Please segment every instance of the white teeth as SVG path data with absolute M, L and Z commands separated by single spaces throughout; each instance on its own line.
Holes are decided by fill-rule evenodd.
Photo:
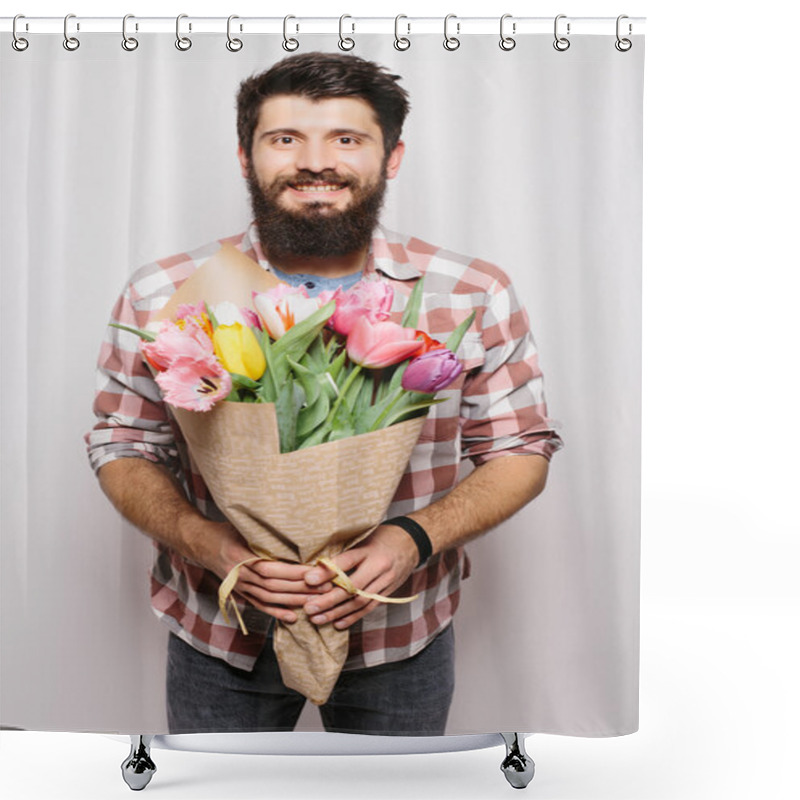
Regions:
M 307 184 L 303 185 L 297 185 L 292 187 L 295 189 L 304 192 L 327 192 L 336 191 L 344 187 L 343 185 L 319 184 Z

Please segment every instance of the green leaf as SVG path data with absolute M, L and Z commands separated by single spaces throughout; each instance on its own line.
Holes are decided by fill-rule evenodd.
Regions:
M 330 409 L 330 401 L 328 397 L 325 393 L 321 393 L 314 404 L 303 409 L 298 413 L 296 433 L 298 440 L 305 439 L 326 420 Z
M 335 301 L 331 301 L 304 320 L 290 328 L 273 346 L 276 356 L 289 356 L 297 360 L 306 352 L 334 312 L 336 307 Z
M 155 341 L 156 337 L 154 334 L 145 330 L 135 328 L 115 323 L 109 323 L 109 327 L 114 327 L 134 334 L 146 341 L 151 342 Z
M 402 384 L 402 377 L 410 361 L 409 359 L 397 365 L 389 382 L 388 389 L 388 393 L 394 393 Z
M 311 406 L 316 403 L 321 391 L 320 383 L 316 374 L 299 363 L 287 357 L 287 362 L 297 377 L 302 387 L 305 394 L 305 402 L 306 406 Z
M 324 443 L 330 433 L 330 428 L 326 425 L 320 425 L 310 436 L 305 439 L 298 445 L 297 449 L 302 449 Z
M 278 390 L 278 385 L 275 372 L 271 341 L 267 331 L 262 331 L 260 337 L 262 350 L 264 354 L 267 365 L 264 375 L 260 378 L 260 385 L 259 396 L 262 402 L 273 403 L 276 401 Z
M 475 318 L 476 313 L 474 310 L 468 318 L 461 323 L 453 332 L 447 340 L 446 347 L 454 353 L 456 352 L 467 330 L 471 325 Z
M 294 394 L 294 383 L 288 379 L 279 389 L 275 402 L 280 444 L 282 453 L 290 452 L 295 450 L 296 438 L 296 421 L 297 413 Z
M 380 429 L 389 427 L 393 424 L 400 421 L 405 417 L 410 417 L 417 411 L 429 408 L 432 405 L 439 403 L 444 402 L 446 398 L 434 399 L 423 403 L 419 403 L 402 408 L 391 413 L 379 426 Z
M 345 438 L 352 437 L 355 433 L 355 428 L 350 410 L 342 403 L 337 408 L 330 423 L 330 433 L 328 437 L 328 441 L 334 441 Z
M 422 298 L 423 279 L 419 278 L 416 282 L 407 302 L 401 321 L 401 326 L 409 328 L 417 328 L 419 314 Z
M 327 371 L 338 385 L 338 383 L 340 374 L 342 373 L 342 369 L 346 361 L 347 355 L 345 350 L 342 350 L 332 363 Z
M 231 372 L 230 374 L 233 384 L 236 389 L 244 389 L 253 391 L 257 391 L 260 387 L 259 382 L 251 379 L 247 376 Z
M 355 410 L 357 399 L 361 392 L 365 381 L 368 376 L 363 371 L 359 371 L 352 380 L 344 395 L 343 401 L 347 406 L 351 413 Z

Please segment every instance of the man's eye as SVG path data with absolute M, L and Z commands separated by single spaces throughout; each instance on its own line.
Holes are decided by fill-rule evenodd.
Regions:
M 339 137 L 339 142 L 342 144 L 346 145 L 351 144 L 355 144 L 357 140 L 352 137 L 346 136 L 342 136 L 344 137 Z
M 292 144 L 294 140 L 294 137 L 288 136 L 281 136 L 274 141 L 278 144 L 282 144 L 285 145 Z

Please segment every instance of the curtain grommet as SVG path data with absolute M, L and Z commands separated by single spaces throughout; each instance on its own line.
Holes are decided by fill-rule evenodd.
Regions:
M 405 51 L 409 49 L 411 45 L 411 41 L 408 37 L 410 34 L 410 23 L 406 23 L 407 27 L 407 34 L 404 38 L 399 35 L 399 19 L 407 19 L 406 15 L 402 14 L 395 17 L 394 32 L 394 46 L 397 51 Z
M 28 48 L 30 42 L 25 38 L 18 35 L 17 28 L 17 21 L 20 19 L 25 19 L 25 15 L 18 14 L 13 18 L 12 29 L 12 46 L 15 51 L 22 52 Z M 27 23 L 26 28 L 27 30 Z
M 461 43 L 458 35 L 460 32 L 460 22 L 456 21 L 456 36 L 450 36 L 448 30 L 449 22 L 452 18 L 457 20 L 456 14 L 447 14 L 444 20 L 444 38 L 443 45 L 445 49 L 452 52 L 458 49 Z
M 182 19 L 188 18 L 188 14 L 179 14 L 176 19 L 176 36 L 175 47 L 182 52 L 189 50 L 192 46 L 192 40 L 187 36 L 182 36 L 180 29 L 180 23 Z M 191 23 L 189 23 L 189 32 L 191 32 Z
M 78 49 L 80 45 L 80 40 L 74 36 L 70 36 L 68 30 L 68 23 L 70 19 L 77 18 L 75 14 L 70 13 L 65 16 L 64 21 L 64 36 L 63 47 L 68 51 L 72 52 Z M 79 23 L 76 23 L 76 30 L 79 31 Z
M 566 30 L 566 36 L 559 35 L 559 21 L 562 19 L 567 19 L 567 15 L 560 14 L 555 17 L 554 24 L 554 40 L 553 45 L 556 50 L 560 52 L 564 52 L 569 49 L 571 43 L 567 36 L 569 36 L 571 29 L 571 24 L 567 21 Z
M 292 52 L 296 51 L 299 47 L 299 41 L 295 38 L 288 36 L 288 21 L 296 19 L 296 17 L 292 15 L 288 15 L 284 17 L 283 28 L 283 39 L 282 46 L 285 51 Z M 296 27 L 296 32 L 299 32 L 299 23 Z
M 513 50 L 516 45 L 516 40 L 511 36 L 506 35 L 504 30 L 505 20 L 512 18 L 512 14 L 503 14 L 500 20 L 500 36 L 499 47 L 506 52 Z M 512 34 L 516 34 L 516 23 L 512 21 Z
M 615 48 L 620 52 L 628 52 L 632 47 L 632 42 L 629 38 L 621 37 L 620 33 L 621 23 L 622 19 L 629 19 L 628 15 L 621 15 L 617 17 L 616 24 L 616 37 Z M 628 23 L 628 35 L 632 34 L 632 27 L 631 23 Z
M 232 37 L 231 30 L 231 24 L 233 19 L 239 19 L 238 15 L 232 15 L 228 17 L 227 24 L 227 36 L 226 47 L 229 52 L 239 52 L 243 47 L 243 43 L 241 39 Z M 240 24 L 240 33 L 243 27 Z
M 351 15 L 345 14 L 339 18 L 339 35 L 338 48 L 346 52 L 353 50 L 355 46 L 355 40 L 350 36 L 345 37 L 343 31 L 343 24 L 345 19 L 352 19 Z M 352 28 L 351 33 L 355 33 L 355 27 L 354 23 L 350 23 Z
M 123 18 L 122 25 L 122 38 L 121 47 L 128 52 L 131 52 L 137 49 L 139 45 L 138 39 L 134 37 L 129 36 L 127 32 L 127 23 L 129 19 L 134 19 L 134 15 L 130 14 L 126 14 Z M 138 32 L 138 23 L 135 28 Z

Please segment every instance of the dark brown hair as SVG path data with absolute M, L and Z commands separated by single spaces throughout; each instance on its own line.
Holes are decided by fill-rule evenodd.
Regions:
M 363 99 L 372 107 L 382 132 L 385 156 L 389 155 L 399 140 L 403 123 L 410 107 L 407 93 L 397 82 L 401 76 L 391 74 L 382 66 L 349 54 L 313 52 L 285 58 L 267 70 L 242 81 L 237 97 L 237 128 L 239 143 L 249 159 L 262 102 L 274 95 L 300 95 L 316 100 L 339 97 L 355 97 Z

